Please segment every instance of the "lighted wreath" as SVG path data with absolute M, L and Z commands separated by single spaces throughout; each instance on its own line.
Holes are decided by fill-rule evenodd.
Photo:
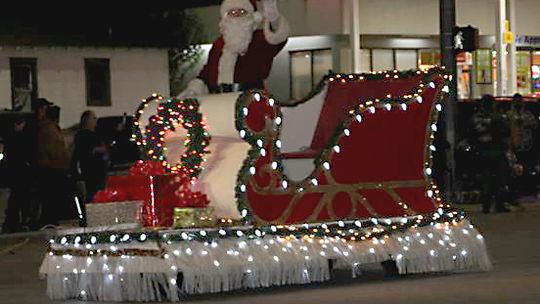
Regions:
M 156 94 L 152 94 L 141 102 L 135 113 L 133 123 L 132 138 L 142 150 L 144 158 L 151 160 L 160 161 L 166 172 L 175 173 L 183 173 L 192 178 L 196 178 L 201 172 L 205 154 L 209 153 L 208 146 L 211 137 L 208 131 L 202 115 L 199 111 L 199 104 L 197 99 L 184 99 L 170 98 L 166 100 L 160 95 Z M 187 132 L 187 136 L 183 144 L 185 148 L 178 163 L 170 163 L 167 159 L 164 153 L 166 149 L 165 144 L 165 136 L 169 131 L 173 131 L 179 127 L 183 127 Z M 149 118 L 149 123 L 143 130 L 141 127 L 141 118 L 145 110 L 152 101 L 158 103 L 157 112 Z

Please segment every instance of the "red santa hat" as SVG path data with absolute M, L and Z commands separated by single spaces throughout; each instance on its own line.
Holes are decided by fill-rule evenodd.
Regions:
M 243 9 L 250 13 L 254 13 L 257 9 L 257 5 L 256 4 L 257 0 L 224 0 L 220 7 L 221 16 L 225 16 L 229 10 L 234 9 L 242 8 Z

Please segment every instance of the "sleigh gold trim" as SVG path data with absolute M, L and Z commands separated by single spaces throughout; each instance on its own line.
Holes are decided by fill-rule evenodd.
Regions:
M 440 67 L 424 71 L 388 72 L 373 74 L 336 74 L 327 76 L 309 98 L 291 105 L 281 105 L 267 91 L 257 90 L 249 91 L 239 97 L 236 107 L 236 127 L 241 137 L 250 144 L 251 148 L 238 175 L 236 191 L 239 209 L 258 224 L 289 224 L 378 217 L 383 218 L 433 213 L 442 203 L 437 190 L 431 180 L 434 134 L 443 96 L 449 89 L 448 84 L 449 78 Z M 314 125 L 314 119 L 316 123 L 308 148 L 301 151 L 285 151 L 297 141 L 304 141 L 311 135 L 305 132 L 296 135 L 291 134 L 309 124 Z M 290 177 L 295 169 L 294 162 L 306 164 L 306 160 L 313 165 L 301 179 Z

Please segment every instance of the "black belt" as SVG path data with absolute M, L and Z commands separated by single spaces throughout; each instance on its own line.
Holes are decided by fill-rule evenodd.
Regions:
M 211 86 L 209 89 L 211 93 L 224 93 L 239 92 L 246 91 L 252 89 L 261 89 L 264 87 L 259 83 L 233 83 L 231 84 L 220 84 L 216 86 Z

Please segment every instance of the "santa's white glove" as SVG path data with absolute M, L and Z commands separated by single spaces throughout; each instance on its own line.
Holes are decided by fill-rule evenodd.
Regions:
M 277 0 L 261 0 L 263 8 L 263 13 L 265 18 L 268 22 L 273 23 L 277 21 L 279 19 L 280 15 L 279 11 L 277 7 Z
M 189 82 L 187 86 L 177 97 L 177 98 L 182 99 L 190 97 L 196 97 L 194 96 L 204 95 L 209 93 L 208 89 L 205 83 L 201 79 L 197 78 L 195 78 Z

